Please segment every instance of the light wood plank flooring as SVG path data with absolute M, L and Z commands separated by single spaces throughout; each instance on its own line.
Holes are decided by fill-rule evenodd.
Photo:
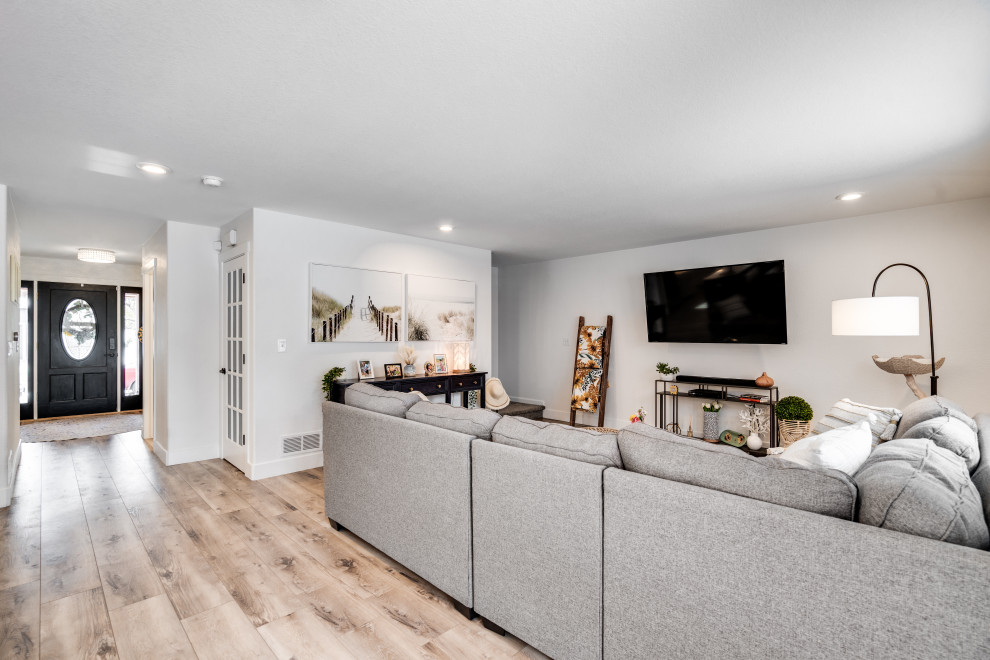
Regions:
M 458 614 L 446 597 L 414 574 L 349 533 L 333 532 L 324 514 L 321 468 L 253 482 L 221 459 L 165 468 L 136 432 L 99 438 L 24 445 L 12 505 L 0 511 L 0 658 L 201 658 L 344 658 L 545 658 L 513 636 L 500 637 Z

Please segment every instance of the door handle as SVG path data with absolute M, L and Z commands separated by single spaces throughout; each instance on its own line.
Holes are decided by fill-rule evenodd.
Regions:
M 219 373 L 221 374 L 225 374 L 227 373 L 227 369 L 225 368 L 220 368 Z
M 114 353 L 110 352 L 112 353 L 107 353 L 106 356 L 111 358 L 116 357 L 116 353 Z

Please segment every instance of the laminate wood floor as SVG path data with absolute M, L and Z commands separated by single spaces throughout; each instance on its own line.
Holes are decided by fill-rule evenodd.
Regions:
M 0 658 L 122 658 L 278 659 L 449 658 L 546 658 L 513 636 L 500 637 L 458 614 L 447 598 L 417 576 L 351 534 L 332 531 L 324 514 L 322 468 L 253 482 L 221 459 L 164 468 L 136 432 L 99 438 L 24 445 L 11 506 L 0 510 Z

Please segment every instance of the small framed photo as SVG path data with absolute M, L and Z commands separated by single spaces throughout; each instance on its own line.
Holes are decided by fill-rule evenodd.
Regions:
M 387 380 L 394 379 L 402 379 L 402 365 L 398 363 L 392 363 L 390 364 L 385 364 L 385 376 Z
M 436 375 L 445 375 L 449 373 L 448 368 L 447 359 L 445 354 L 434 354 L 434 367 Z
M 358 373 L 361 380 L 374 378 L 374 373 L 371 360 L 362 360 L 357 360 L 358 368 Z

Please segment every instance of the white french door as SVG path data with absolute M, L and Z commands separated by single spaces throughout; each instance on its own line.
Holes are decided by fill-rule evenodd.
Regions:
M 223 339 L 221 349 L 221 363 L 220 372 L 223 382 L 221 390 L 222 406 L 221 412 L 223 433 L 222 446 L 222 457 L 247 475 L 249 462 L 249 436 L 248 411 L 247 348 L 248 307 L 247 256 L 242 255 L 223 263 L 221 286 L 222 290 L 221 321 Z

